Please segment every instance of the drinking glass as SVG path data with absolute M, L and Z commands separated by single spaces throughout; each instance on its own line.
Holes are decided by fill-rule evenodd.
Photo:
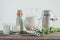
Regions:
M 10 25 L 6 24 L 4 24 L 3 27 L 3 34 L 5 35 L 10 34 Z

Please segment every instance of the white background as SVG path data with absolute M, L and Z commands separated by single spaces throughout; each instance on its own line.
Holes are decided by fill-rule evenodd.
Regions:
M 32 15 L 33 17 L 33 15 L 39 17 L 41 17 L 41 15 L 43 11 L 43 10 L 48 9 L 48 10 L 52 10 L 51 13 L 51 14 L 54 13 L 58 19 L 55 23 L 54 27 L 60 27 L 60 0 L 0 0 L 0 29 L 2 29 L 2 28 L 1 24 L 6 23 L 11 24 L 15 24 L 16 22 L 16 16 L 17 10 L 22 9 L 23 10 L 23 14 L 24 13 L 23 18 L 24 19 L 27 15 L 30 16 Z M 29 10 L 27 9 L 32 9 L 30 10 L 35 9 L 39 9 L 40 13 L 34 13 L 36 14 L 31 13 L 27 13 L 25 12 L 24 11 Z M 51 24 L 52 24 L 52 23 L 51 22 Z

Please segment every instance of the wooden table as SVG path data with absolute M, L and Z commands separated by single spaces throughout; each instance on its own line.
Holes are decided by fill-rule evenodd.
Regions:
M 60 40 L 60 36 L 36 36 L 29 34 L 15 34 L 3 35 L 1 32 L 0 35 L 0 40 Z
M 27 34 L 17 34 L 11 35 L 13 34 L 8 35 L 4 35 L 0 34 L 0 40 L 56 40 L 60 39 L 60 36 L 38 36 L 40 37 L 36 36 L 35 36 Z

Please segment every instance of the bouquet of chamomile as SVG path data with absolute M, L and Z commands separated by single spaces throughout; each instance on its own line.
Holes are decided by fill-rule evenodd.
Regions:
M 52 33 L 56 32 L 60 32 L 60 28 L 56 28 L 50 27 L 46 29 L 47 28 L 43 29 L 39 30 L 41 29 L 36 29 L 34 30 L 34 34 L 38 36 L 49 35 Z

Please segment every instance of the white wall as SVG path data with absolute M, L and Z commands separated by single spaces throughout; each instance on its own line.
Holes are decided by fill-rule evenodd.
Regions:
M 59 3 L 60 5 L 60 0 L 0 0 L 0 24 L 4 23 L 15 24 L 16 23 L 15 18 L 16 20 L 16 11 L 19 9 L 21 9 L 25 11 L 27 8 L 39 8 L 40 12 L 41 13 L 35 14 L 33 14 L 33 15 L 38 16 L 40 15 L 41 16 L 42 11 L 45 9 L 52 10 L 51 13 L 51 14 L 54 13 L 58 19 L 59 20 L 55 23 L 55 27 L 59 27 L 60 25 L 60 7 Z M 29 13 L 24 13 L 23 18 L 27 16 L 28 15 L 32 15 L 32 14 L 33 13 L 27 14 Z M 2 29 L 1 25 L 0 28 Z

